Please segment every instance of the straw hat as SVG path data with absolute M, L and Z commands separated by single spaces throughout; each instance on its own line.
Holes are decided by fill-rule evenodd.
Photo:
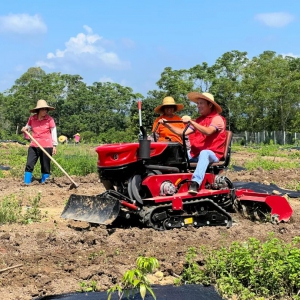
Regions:
M 74 136 L 76 135 L 80 136 L 79 132 L 78 134 L 77 132 Z
M 212 94 L 205 92 L 206 93 L 191 92 L 187 94 L 188 98 L 193 102 L 197 103 L 199 99 L 203 99 L 208 101 L 213 104 L 218 114 L 222 112 L 222 109 L 220 105 L 215 102 L 214 97 Z
M 33 113 L 42 108 L 48 108 L 48 110 L 53 110 L 56 108 L 49 106 L 48 106 L 47 102 L 45 100 L 41 99 L 42 100 L 38 100 L 37 103 L 36 107 L 30 110 L 31 113 Z
M 66 138 L 66 136 L 62 135 L 60 137 L 59 135 L 58 141 L 62 143 L 65 142 Z
M 168 96 L 163 99 L 162 105 L 157 106 L 154 110 L 155 113 L 163 113 L 163 107 L 166 106 L 176 106 L 176 107 L 175 111 L 179 111 L 183 109 L 184 107 L 184 105 L 182 104 L 176 104 L 174 98 L 169 96 Z

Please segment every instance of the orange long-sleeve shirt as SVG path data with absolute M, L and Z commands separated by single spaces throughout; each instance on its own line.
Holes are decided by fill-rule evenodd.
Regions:
M 156 132 L 159 136 L 158 141 L 163 141 L 167 142 L 170 141 L 174 142 L 178 142 L 182 144 L 182 138 L 176 134 L 171 131 L 162 124 L 160 124 L 157 129 Z M 177 116 L 179 115 L 174 115 L 171 117 L 167 117 L 166 115 L 162 115 L 155 119 L 152 129 L 152 133 L 154 131 L 157 125 L 159 120 L 162 118 L 167 120 L 168 121 L 181 121 L 181 117 Z M 173 123 L 172 125 L 182 129 L 186 128 L 184 127 L 186 126 L 182 123 Z

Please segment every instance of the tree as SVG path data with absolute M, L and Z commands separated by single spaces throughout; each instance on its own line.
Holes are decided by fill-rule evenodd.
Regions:
M 216 63 L 212 66 L 212 70 L 215 75 L 212 79 L 211 91 L 214 95 L 218 103 L 222 106 L 223 110 L 223 115 L 226 117 L 229 130 L 236 130 L 235 117 L 241 112 L 237 109 L 239 108 L 237 97 L 239 93 L 241 78 L 243 67 L 247 64 L 248 60 L 247 56 L 247 52 L 240 52 L 236 50 L 233 51 L 224 53 L 221 57 L 217 59 Z
M 5 102 L 7 109 L 5 117 L 10 121 L 10 130 L 11 132 L 15 131 L 16 126 L 24 126 L 28 119 L 30 107 L 31 108 L 35 107 L 37 100 L 44 99 L 47 101 L 48 105 L 56 107 L 59 102 L 62 98 L 64 85 L 61 79 L 60 73 L 53 73 L 47 74 L 40 68 L 29 68 L 27 72 L 23 74 L 20 78 L 15 81 L 15 83 L 9 91 Z M 59 116 L 59 109 L 53 112 L 54 119 Z
M 253 58 L 244 69 L 241 85 L 240 102 L 244 108 L 244 113 L 239 117 L 245 120 L 241 124 L 250 131 L 259 131 L 263 130 L 276 131 L 284 131 L 288 129 L 294 117 L 295 110 L 299 109 L 299 100 L 298 96 L 300 84 L 299 77 L 299 71 L 296 63 L 293 58 L 285 58 L 281 55 L 277 55 L 272 51 L 266 51 L 259 56 Z

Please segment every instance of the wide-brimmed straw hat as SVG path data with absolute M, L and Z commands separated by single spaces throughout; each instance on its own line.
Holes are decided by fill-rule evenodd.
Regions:
M 48 106 L 47 102 L 45 100 L 41 99 L 42 100 L 38 100 L 37 103 L 36 107 L 30 110 L 31 113 L 33 113 L 42 108 L 47 108 L 49 110 L 53 110 L 56 108 L 49 106 Z
M 176 104 L 174 99 L 173 98 L 173 97 L 168 96 L 164 98 L 162 104 L 156 107 L 154 110 L 155 113 L 163 113 L 163 107 L 166 106 L 174 106 L 176 107 L 175 111 L 179 111 L 183 109 L 184 107 L 184 105 L 182 104 Z
M 188 98 L 192 101 L 196 103 L 197 103 L 199 99 L 203 99 L 208 101 L 213 104 L 218 114 L 222 112 L 222 109 L 220 105 L 215 102 L 214 97 L 212 94 L 206 92 L 202 93 L 195 92 L 191 92 L 187 94 Z
M 81 134 L 77 133 L 74 135 L 81 136 L 79 135 Z
M 60 137 L 59 135 L 58 141 L 62 143 L 62 142 L 66 141 L 67 137 L 63 135 L 61 135 Z

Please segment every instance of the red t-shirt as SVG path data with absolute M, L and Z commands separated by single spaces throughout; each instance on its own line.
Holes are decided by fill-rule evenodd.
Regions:
M 53 142 L 52 138 L 51 129 L 56 127 L 54 120 L 51 116 L 47 115 L 41 120 L 38 120 L 37 114 L 33 114 L 35 115 L 30 116 L 27 124 L 31 127 L 32 133 L 33 138 L 43 147 L 45 148 L 49 147 L 53 147 Z M 38 145 L 33 141 L 31 141 L 30 146 L 34 147 L 38 147 Z
M 206 135 L 197 130 L 193 134 L 189 135 L 191 146 L 191 151 L 190 153 L 192 157 L 197 157 L 202 150 L 210 150 L 214 152 L 219 159 L 221 159 L 224 153 L 226 138 L 226 122 L 225 118 L 221 116 L 214 111 L 206 116 L 201 116 L 196 119 L 196 123 L 203 126 L 207 127 L 211 126 L 216 127 L 217 131 L 210 135 Z

